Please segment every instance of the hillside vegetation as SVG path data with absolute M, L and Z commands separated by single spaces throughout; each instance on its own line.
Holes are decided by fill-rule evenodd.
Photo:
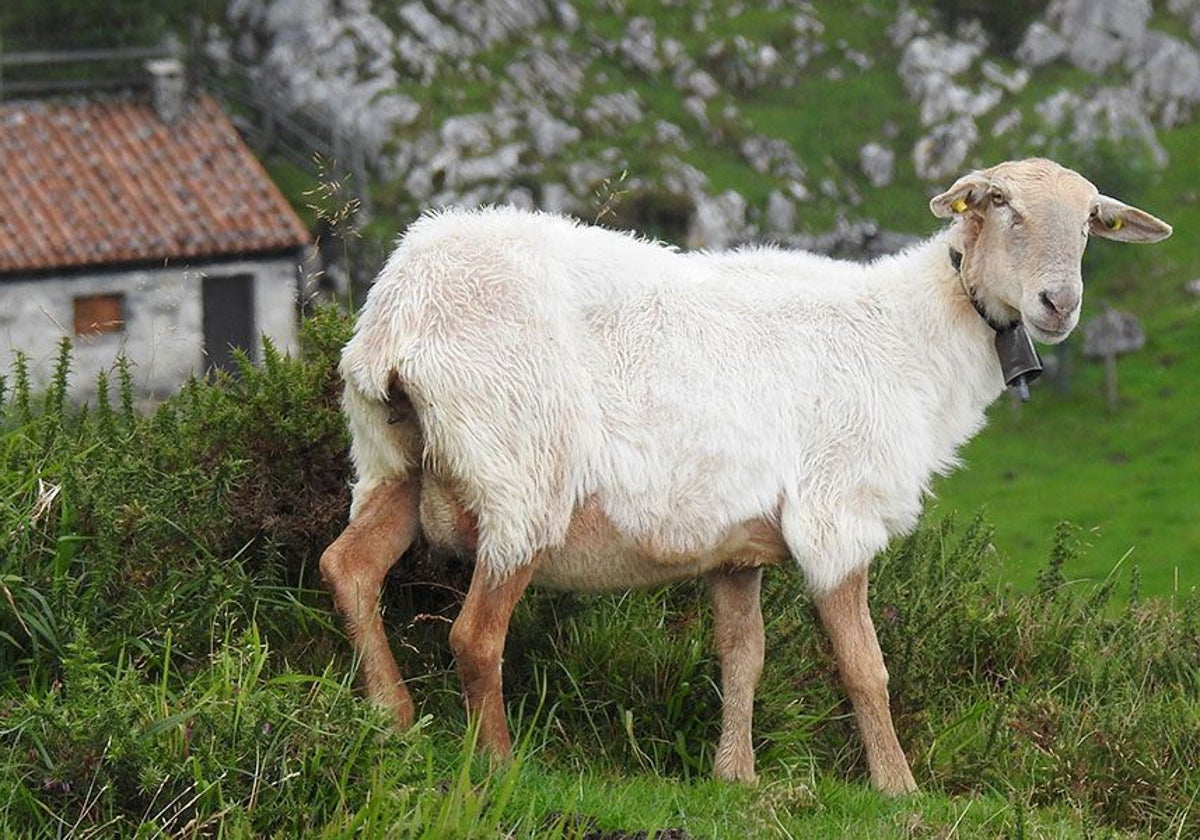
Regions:
M 889 666 L 897 728 L 924 794 L 890 802 L 867 790 L 862 754 L 818 624 L 794 569 L 773 569 L 766 583 L 767 666 L 757 708 L 758 789 L 709 782 L 720 711 L 706 597 L 700 585 L 601 597 L 531 593 L 516 612 L 505 663 L 509 702 L 520 745 L 512 767 L 491 770 L 460 745 L 465 722 L 445 636 L 466 571 L 419 553 L 402 563 L 385 596 L 385 612 L 419 705 L 419 727 L 397 734 L 350 688 L 354 664 L 315 576 L 316 560 L 345 518 L 346 439 L 336 405 L 335 356 L 350 327 L 346 317 L 324 310 L 305 326 L 303 355 L 289 360 L 269 350 L 262 370 L 244 365 L 238 377 L 192 383 L 148 417 L 134 412 L 128 376 L 119 371 L 112 386 L 117 407 L 78 412 L 64 405 L 65 349 L 56 385 L 45 395 L 31 395 L 18 369 L 0 400 L 0 690 L 0 837 L 499 836 L 600 837 L 787 836 L 856 837 L 1188 836 L 1200 829 L 1193 803 L 1199 793 L 1200 603 L 1114 596 L 1112 586 L 1069 585 L 1081 561 L 1080 533 L 1063 526 L 1039 557 L 1034 591 L 1018 595 L 993 584 L 993 530 L 983 520 L 933 518 L 876 563 L 872 601 Z

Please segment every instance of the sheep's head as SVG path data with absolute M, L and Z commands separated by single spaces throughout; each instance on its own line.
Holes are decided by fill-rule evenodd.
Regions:
M 964 176 L 929 204 L 936 217 L 958 219 L 962 258 L 960 269 L 966 287 L 992 323 L 1006 324 L 1020 319 L 1033 337 L 1045 343 L 1058 343 L 1067 337 L 1078 322 L 1082 297 L 1081 260 L 1089 234 L 1126 242 L 1153 242 L 1169 237 L 1173 228 L 1150 214 L 1099 193 L 1094 185 L 1077 173 L 1046 159 L 1008 162 Z

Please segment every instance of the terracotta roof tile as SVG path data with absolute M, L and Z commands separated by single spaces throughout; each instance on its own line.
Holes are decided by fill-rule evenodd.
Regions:
M 173 125 L 161 122 L 150 103 L 132 98 L 0 102 L 0 274 L 112 263 L 146 262 L 278 251 L 297 247 L 310 241 L 306 230 L 215 100 L 201 95 Z

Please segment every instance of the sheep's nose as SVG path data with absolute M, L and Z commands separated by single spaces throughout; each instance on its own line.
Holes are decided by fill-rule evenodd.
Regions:
M 1061 289 L 1054 291 L 1042 291 L 1039 295 L 1039 300 L 1049 313 L 1055 315 L 1065 315 L 1073 311 L 1079 305 L 1079 294 L 1069 289 Z

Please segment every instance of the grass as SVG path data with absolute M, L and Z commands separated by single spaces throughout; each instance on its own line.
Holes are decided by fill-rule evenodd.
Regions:
M 461 570 L 417 554 L 402 563 L 385 599 L 385 614 L 419 708 L 420 725 L 398 734 L 352 688 L 354 664 L 314 573 L 316 558 L 345 519 L 345 435 L 337 409 L 334 366 L 349 320 L 323 309 L 304 326 L 302 354 L 289 360 L 267 349 L 265 366 L 189 386 L 149 416 L 134 412 L 128 375 L 118 369 L 105 402 L 79 413 L 63 400 L 70 357 L 65 348 L 50 392 L 33 395 L 18 368 L 0 406 L 0 611 L 0 837 L 352 837 L 569 837 L 690 836 L 1069 837 L 1186 836 L 1200 828 L 1192 805 L 1200 790 L 1200 602 L 1182 595 L 1175 603 L 1072 581 L 1088 555 L 1076 528 L 1049 530 L 1029 592 L 1000 587 L 993 572 L 1004 543 L 985 522 L 933 517 L 875 563 L 872 604 L 889 665 L 895 721 L 923 793 L 891 801 L 868 790 L 864 759 L 822 634 L 794 569 L 772 569 L 763 588 L 769 652 L 755 712 L 759 787 L 724 786 L 709 779 L 720 710 L 707 595 L 696 583 L 647 592 L 590 596 L 534 592 L 518 605 L 505 654 L 508 707 L 520 745 L 513 763 L 496 767 L 473 755 L 445 634 Z

